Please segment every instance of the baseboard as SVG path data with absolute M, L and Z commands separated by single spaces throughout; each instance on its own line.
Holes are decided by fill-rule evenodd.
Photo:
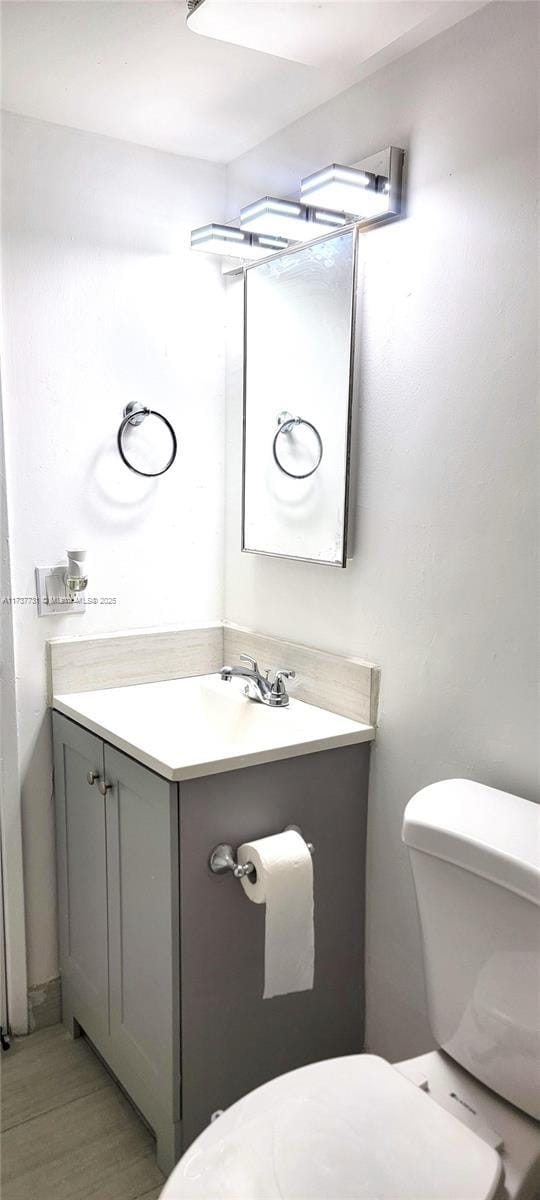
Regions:
M 28 990 L 29 1033 L 60 1023 L 62 1012 L 61 983 L 60 976 L 43 984 L 34 986 Z

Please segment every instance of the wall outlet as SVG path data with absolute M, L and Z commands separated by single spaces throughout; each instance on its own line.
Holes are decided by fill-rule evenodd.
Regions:
M 68 592 L 65 581 L 66 569 L 64 565 L 54 567 L 35 567 L 36 580 L 37 608 L 39 618 L 56 615 L 72 615 L 76 613 L 81 614 L 85 612 L 85 605 L 83 595 Z

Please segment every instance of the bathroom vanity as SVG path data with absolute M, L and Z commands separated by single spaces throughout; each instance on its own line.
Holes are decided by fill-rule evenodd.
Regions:
M 315 1060 L 359 1052 L 363 1046 L 363 955 L 364 860 L 369 750 L 374 728 L 296 700 L 285 710 L 266 709 L 213 676 L 54 696 L 53 709 L 62 983 L 64 1023 L 76 1035 L 83 1029 L 157 1136 L 158 1161 L 166 1172 L 217 1112 L 272 1077 Z M 278 832 L 294 823 L 314 847 L 315 981 L 313 990 L 263 1000 L 265 907 L 250 903 L 233 874 L 213 875 L 209 868 L 209 854 L 218 843 L 239 844 Z

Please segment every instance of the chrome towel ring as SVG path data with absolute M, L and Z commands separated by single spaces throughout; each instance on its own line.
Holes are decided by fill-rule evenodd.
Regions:
M 278 428 L 273 441 L 273 456 L 276 464 L 283 473 L 292 478 L 301 479 L 307 478 L 316 472 L 320 465 L 323 454 L 323 443 L 319 431 L 313 423 L 299 416 L 294 417 L 289 412 L 283 411 L 277 417 Z M 296 473 L 289 470 L 283 465 L 278 456 L 278 440 L 282 434 L 289 435 L 295 426 L 306 425 L 315 435 L 318 447 L 318 457 L 316 463 L 309 471 L 302 473 Z
M 177 438 L 172 424 L 159 412 L 152 410 L 133 401 L 126 406 L 123 411 L 123 419 L 119 427 L 117 437 L 117 444 L 120 456 L 125 465 L 133 472 L 146 477 L 157 477 L 167 472 L 175 460 L 177 452 Z M 144 471 L 133 465 L 127 457 L 123 444 L 123 435 L 127 426 L 135 427 L 140 425 L 148 416 L 153 416 L 159 419 L 166 427 L 170 434 L 172 442 L 172 450 L 166 465 L 160 470 L 152 472 Z

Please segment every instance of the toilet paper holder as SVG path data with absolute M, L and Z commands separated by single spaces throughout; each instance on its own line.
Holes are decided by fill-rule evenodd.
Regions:
M 223 875 L 229 872 L 237 879 L 252 875 L 255 871 L 254 863 L 248 861 L 244 864 L 240 864 L 235 860 L 233 848 L 230 844 L 220 843 L 214 847 L 210 854 L 208 862 L 211 872 L 218 875 Z M 302 830 L 297 825 L 288 825 L 283 832 L 292 831 L 297 833 L 303 838 Z M 312 857 L 314 853 L 314 847 L 312 843 L 306 842 L 307 848 Z

